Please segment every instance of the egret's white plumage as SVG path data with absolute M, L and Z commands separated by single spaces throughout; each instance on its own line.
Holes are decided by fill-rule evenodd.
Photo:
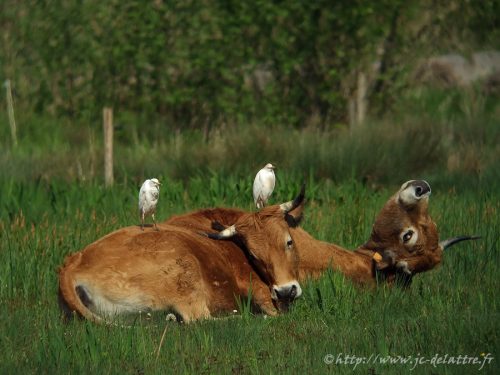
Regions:
M 275 185 L 275 176 L 274 171 L 275 167 L 270 163 L 269 163 L 257 173 L 254 181 L 253 188 L 253 195 L 255 204 L 258 209 L 262 208 L 266 205 L 268 200 L 274 189 Z
M 155 229 L 157 229 L 155 218 L 156 207 L 158 202 L 160 186 L 160 182 L 155 178 L 149 179 L 144 182 L 140 189 L 139 196 L 139 211 L 141 218 L 141 229 L 144 230 L 144 221 L 147 216 L 151 215 L 154 223 Z

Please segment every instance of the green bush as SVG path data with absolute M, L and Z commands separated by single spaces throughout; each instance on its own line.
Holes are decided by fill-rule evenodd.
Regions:
M 206 134 L 213 127 L 234 123 L 290 124 L 299 127 L 318 122 L 325 126 L 347 120 L 347 99 L 354 95 L 357 72 L 364 71 L 371 75 L 373 63 L 380 62 L 380 72 L 373 77 L 373 87 L 369 93 L 373 113 L 386 113 L 392 103 L 408 86 L 406 77 L 419 57 L 451 50 L 467 51 L 474 47 L 495 47 L 500 36 L 498 29 L 498 1 L 483 1 L 480 5 L 458 1 L 447 2 L 386 0 L 374 2 L 358 1 L 280 1 L 260 0 L 252 2 L 230 1 L 115 1 L 80 0 L 29 1 L 5 0 L 0 3 L 0 25 L 3 31 L 0 46 L 0 78 L 12 80 L 16 102 L 22 110 L 69 116 L 74 119 L 100 119 L 102 107 L 111 106 L 121 112 L 129 111 L 150 121 L 161 117 L 163 127 L 205 129 Z

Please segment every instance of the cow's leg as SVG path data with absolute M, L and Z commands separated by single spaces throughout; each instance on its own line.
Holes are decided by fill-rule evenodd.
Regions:
M 203 319 L 210 319 L 211 315 L 209 309 L 204 301 L 196 301 L 192 300 L 185 303 L 184 302 L 177 304 L 176 308 L 177 312 L 181 315 L 183 322 L 188 323 L 192 321 Z
M 240 289 L 242 295 L 248 295 L 250 289 L 251 290 L 253 303 L 259 307 L 264 313 L 270 316 L 274 316 L 278 315 L 278 312 L 274 305 L 272 300 L 270 291 L 269 286 L 262 281 L 255 273 L 251 273 L 251 278 L 244 281 L 240 280 Z
M 269 289 L 266 284 L 265 290 L 260 289 L 253 292 L 253 302 L 266 314 L 270 316 L 274 316 L 278 315 L 278 311 L 275 307 L 273 303 Z

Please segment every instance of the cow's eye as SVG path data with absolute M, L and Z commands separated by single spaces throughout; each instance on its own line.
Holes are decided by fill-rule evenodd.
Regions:
M 414 233 L 414 231 L 412 230 L 408 230 L 403 236 L 403 240 L 405 243 L 409 241 L 412 237 Z
M 293 245 L 293 241 L 292 239 L 288 239 L 286 243 L 286 247 L 287 249 L 291 249 Z

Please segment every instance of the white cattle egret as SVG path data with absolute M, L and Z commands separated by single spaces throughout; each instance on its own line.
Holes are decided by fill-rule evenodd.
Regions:
M 269 163 L 257 173 L 254 181 L 253 188 L 253 195 L 255 204 L 258 209 L 262 208 L 266 205 L 268 200 L 274 189 L 275 185 L 275 176 L 274 171 L 275 167 L 270 163 Z
M 147 216 L 151 215 L 154 223 L 155 229 L 158 230 L 155 219 L 156 206 L 158 201 L 159 196 L 160 182 L 155 178 L 149 179 L 144 182 L 140 189 L 139 196 L 139 212 L 141 216 L 141 230 L 144 230 L 144 221 Z

